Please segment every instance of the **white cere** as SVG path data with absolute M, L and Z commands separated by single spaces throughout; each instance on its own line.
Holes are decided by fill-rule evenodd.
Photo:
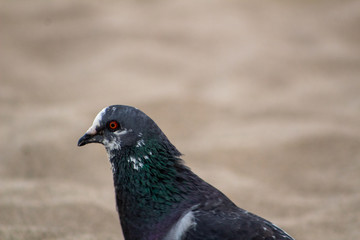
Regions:
M 97 134 L 96 133 L 96 128 L 99 127 L 101 122 L 102 118 L 104 115 L 107 109 L 107 107 L 103 109 L 102 109 L 97 115 L 94 120 L 92 126 L 87 130 L 86 134 L 93 135 Z

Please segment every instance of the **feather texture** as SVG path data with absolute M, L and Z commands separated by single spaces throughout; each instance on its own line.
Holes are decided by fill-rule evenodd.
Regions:
M 86 133 L 79 141 L 78 145 L 82 146 L 88 143 L 100 143 L 104 145 L 107 151 L 112 168 L 117 207 L 124 236 L 126 240 L 262 240 L 294 240 L 288 234 L 270 222 L 238 207 L 220 191 L 204 181 L 183 164 L 180 153 L 151 118 L 139 110 L 130 106 L 115 105 L 103 109 L 96 117 L 93 124 Z M 110 121 L 117 129 L 109 128 Z

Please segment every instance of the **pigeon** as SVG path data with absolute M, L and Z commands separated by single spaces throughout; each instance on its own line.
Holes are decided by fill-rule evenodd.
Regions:
M 294 240 L 287 233 L 269 221 L 238 207 L 226 196 L 220 191 L 199 177 L 186 166 L 181 158 L 182 155 L 153 120 L 140 110 L 134 107 L 122 105 L 112 105 L 101 110 L 95 118 L 92 125 L 78 141 L 78 147 L 91 143 L 99 143 L 104 145 L 111 165 L 115 190 L 116 206 L 125 240 Z

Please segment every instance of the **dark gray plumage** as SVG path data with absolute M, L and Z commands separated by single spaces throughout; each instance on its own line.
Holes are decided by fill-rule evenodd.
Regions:
M 112 168 L 117 207 L 125 240 L 257 240 L 292 240 L 292 238 L 282 230 L 270 222 L 238 207 L 221 192 L 201 179 L 183 164 L 180 153 L 151 118 L 139 110 L 130 106 L 114 105 L 103 109 L 96 117 L 93 124 L 86 133 L 79 141 L 78 145 L 82 146 L 88 143 L 100 143 L 104 145 L 107 151 Z

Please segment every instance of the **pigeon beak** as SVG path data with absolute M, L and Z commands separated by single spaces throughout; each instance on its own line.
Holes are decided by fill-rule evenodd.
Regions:
M 91 140 L 92 135 L 86 134 L 84 135 L 79 139 L 78 144 L 79 148 L 81 146 L 83 146 L 89 143 L 90 138 Z
M 85 133 L 85 135 L 80 138 L 78 142 L 78 147 L 83 146 L 89 143 L 102 143 L 102 136 L 101 136 L 97 134 L 93 134 Z

